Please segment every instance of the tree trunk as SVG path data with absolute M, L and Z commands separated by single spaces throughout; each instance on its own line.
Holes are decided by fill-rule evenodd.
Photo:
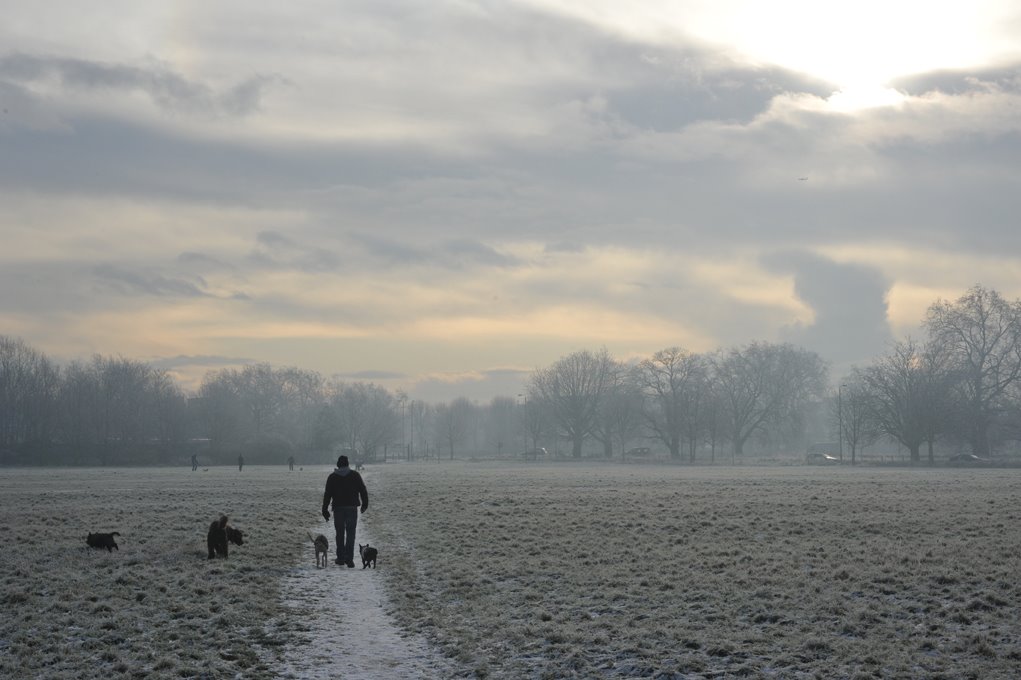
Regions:
M 915 463 L 920 462 L 920 444 L 914 444 L 909 446 L 910 460 L 911 463 Z
M 580 437 L 572 437 L 572 457 L 581 459 L 582 455 L 582 449 L 583 439 Z
M 679 440 L 675 439 L 671 439 L 669 446 L 670 453 L 671 459 L 680 459 L 680 444 Z
M 934 443 L 932 439 L 927 441 L 928 462 L 930 466 L 934 466 Z

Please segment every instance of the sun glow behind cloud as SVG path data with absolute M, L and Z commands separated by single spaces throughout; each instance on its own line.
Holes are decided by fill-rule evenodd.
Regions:
M 834 110 L 845 111 L 897 103 L 898 97 L 884 86 L 899 76 L 942 69 L 957 69 L 994 64 L 1021 53 L 1008 31 L 1009 19 L 1017 13 L 1016 5 L 1000 0 L 978 0 L 967 3 L 935 3 L 923 0 L 864 0 L 854 3 L 836 3 L 813 0 L 778 0 L 769 3 L 756 0 L 696 0 L 685 2 L 616 3 L 611 0 L 534 0 L 534 4 L 582 18 L 610 31 L 668 46 L 692 38 L 728 48 L 735 58 L 767 66 L 778 66 L 826 80 L 835 86 Z

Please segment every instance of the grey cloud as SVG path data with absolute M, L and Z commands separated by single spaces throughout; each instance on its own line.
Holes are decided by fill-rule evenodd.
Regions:
M 829 95 L 835 89 L 832 85 L 779 69 L 746 67 L 735 64 L 723 68 L 711 66 L 711 53 L 696 55 L 664 55 L 664 60 L 644 61 L 637 82 L 611 88 L 606 95 L 610 110 L 637 127 L 663 132 L 677 130 L 698 121 L 717 121 L 747 123 L 766 110 L 774 97 L 785 92 L 806 93 L 822 97 Z
M 843 374 L 854 363 L 863 363 L 883 352 L 892 338 L 887 315 L 887 294 L 891 285 L 880 272 L 867 266 L 838 263 L 806 252 L 790 251 L 776 253 L 763 258 L 763 264 L 780 274 L 794 273 L 796 295 L 815 312 L 815 319 L 811 325 L 790 327 L 786 331 L 787 339 L 816 351 L 835 362 Z
M 359 245 L 371 256 L 388 262 L 402 264 L 413 264 L 428 261 L 429 257 L 424 250 L 374 234 L 356 233 L 351 236 L 353 241 Z
M 376 235 L 357 233 L 350 238 L 363 249 L 368 256 L 393 264 L 431 265 L 454 270 L 476 267 L 508 267 L 520 264 L 519 258 L 503 253 L 480 241 L 468 238 L 449 239 L 433 246 L 418 247 Z
M 95 266 L 92 271 L 94 279 L 105 287 L 126 295 L 142 295 L 184 297 L 206 297 L 211 296 L 203 290 L 205 283 L 200 277 L 192 281 L 163 276 L 149 271 L 142 272 L 111 264 Z
M 237 357 L 210 355 L 177 355 L 179 356 L 150 359 L 148 363 L 155 368 L 168 370 L 185 367 L 195 367 L 199 366 L 212 367 L 246 365 L 258 363 L 253 359 Z
M 441 251 L 449 257 L 448 261 L 449 265 L 459 267 L 467 265 L 475 265 L 495 267 L 507 267 L 516 265 L 521 262 L 516 258 L 499 252 L 491 247 L 480 242 L 467 239 L 460 239 L 447 242 L 441 246 Z
M 393 371 L 368 369 L 358 371 L 335 373 L 333 377 L 349 380 L 399 380 L 407 378 L 407 374 Z
M 248 256 L 248 261 L 258 267 L 273 269 L 295 269 L 311 273 L 335 271 L 340 268 L 341 258 L 332 250 L 316 246 L 307 246 L 287 236 L 274 231 L 263 231 L 256 236 L 257 246 Z
M 559 242 L 547 243 L 544 247 L 544 252 L 548 254 L 563 253 L 581 253 L 585 252 L 586 248 L 583 244 L 567 241 L 557 241 Z
M 98 91 L 138 91 L 146 93 L 156 104 L 169 110 L 203 114 L 224 114 L 243 116 L 258 110 L 263 90 L 278 78 L 259 75 L 250 78 L 220 93 L 207 84 L 189 80 L 173 72 L 164 64 L 155 62 L 143 67 L 105 63 L 73 58 L 15 53 L 0 57 L 0 78 L 20 82 L 35 82 L 43 80 L 55 80 L 70 89 Z
M 256 239 L 258 243 L 271 247 L 293 247 L 295 244 L 293 240 L 280 233 L 272 231 L 263 231 L 258 233 Z
M 955 95 L 963 95 L 995 89 L 1000 91 L 1017 93 L 1021 92 L 1021 63 L 1016 63 L 1011 65 L 992 69 L 944 70 L 916 74 L 891 81 L 891 86 L 910 95 L 918 96 L 933 92 Z
M 197 252 L 186 251 L 181 253 L 177 256 L 177 262 L 181 265 L 195 269 L 216 271 L 221 270 L 235 270 L 234 265 L 222 261 L 222 260 Z

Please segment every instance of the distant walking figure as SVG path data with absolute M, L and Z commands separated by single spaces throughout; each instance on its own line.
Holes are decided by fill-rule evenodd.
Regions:
M 238 466 L 239 472 L 243 470 L 242 469 L 244 464 L 244 459 L 243 455 L 239 454 L 238 459 Z
M 322 515 L 326 520 L 330 520 L 329 506 L 332 500 L 336 538 L 337 557 L 334 563 L 343 564 L 350 568 L 354 567 L 353 557 L 356 539 L 356 530 L 359 506 L 362 514 L 368 509 L 369 501 L 366 487 L 360 474 L 350 468 L 348 456 L 342 455 L 338 459 L 336 469 L 328 476 L 322 503 Z
M 293 455 L 288 458 L 289 470 L 292 471 L 294 470 L 294 466 L 295 460 L 293 456 Z
M 198 467 L 197 455 L 193 454 L 191 458 L 192 471 L 197 471 Z

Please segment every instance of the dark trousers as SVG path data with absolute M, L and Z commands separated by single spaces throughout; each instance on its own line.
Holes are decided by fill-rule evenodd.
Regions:
M 334 520 L 336 535 L 337 556 L 343 562 L 352 562 L 353 558 L 356 539 L 356 529 L 358 517 L 358 506 L 352 507 L 334 507 Z

